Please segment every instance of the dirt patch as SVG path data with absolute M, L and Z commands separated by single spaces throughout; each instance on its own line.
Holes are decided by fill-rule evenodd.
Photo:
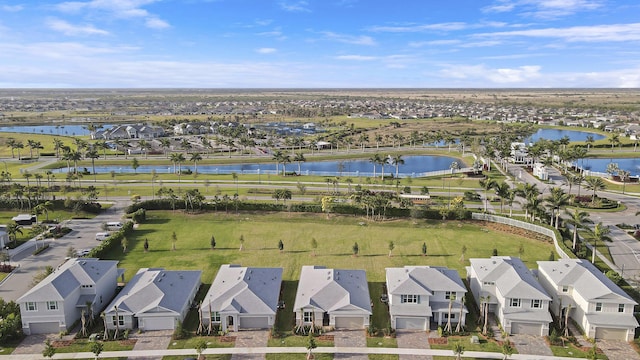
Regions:
M 441 337 L 437 338 L 428 338 L 428 341 L 430 345 L 447 345 L 448 343 L 448 339 L 444 337 Z
M 231 343 L 236 341 L 236 337 L 234 336 L 222 336 L 218 338 L 221 343 Z
M 319 340 L 330 341 L 334 341 L 334 335 L 321 335 L 316 338 Z
M 501 232 L 505 233 L 524 237 L 550 243 L 553 240 L 549 237 L 539 233 L 513 226 L 491 222 L 481 222 L 481 226 L 487 229 Z
M 130 346 L 135 346 L 137 339 L 127 339 L 125 340 L 120 340 L 119 343 L 120 345 L 125 346 L 132 345 Z
M 74 340 L 55 340 L 51 342 L 51 345 L 55 348 L 60 348 L 69 346 L 73 344 L 74 342 Z

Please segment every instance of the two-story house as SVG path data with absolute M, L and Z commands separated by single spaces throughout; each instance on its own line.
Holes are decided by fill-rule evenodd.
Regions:
M 549 335 L 549 324 L 553 321 L 549 312 L 549 303 L 551 299 L 545 290 L 521 260 L 515 257 L 507 257 L 494 256 L 488 259 L 470 258 L 470 265 L 467 269 L 467 276 L 471 290 L 479 306 L 488 303 L 489 312 L 496 316 L 501 325 L 503 330 L 510 334 Z
M 416 329 L 425 330 L 429 329 L 431 323 L 440 326 L 447 323 L 464 323 L 468 311 L 464 305 L 464 297 L 467 291 L 457 271 L 442 267 L 418 266 L 406 266 L 402 268 L 386 268 L 386 284 L 388 296 L 389 309 L 391 317 L 391 326 L 396 329 Z
M 296 319 L 296 326 L 328 326 L 340 329 L 361 329 L 369 326 L 370 317 L 372 313 L 371 302 L 365 270 L 328 269 L 322 266 L 303 266 L 301 272 L 293 309 Z
M 119 273 L 117 267 L 118 261 L 102 260 L 91 258 L 82 258 L 80 259 L 70 259 L 17 300 L 21 313 L 23 332 L 28 335 L 46 333 L 56 333 L 67 330 L 73 324 L 80 319 L 83 309 L 88 316 L 98 314 L 102 311 L 115 295 Z
M 608 339 L 632 341 L 634 336 L 635 330 L 639 325 L 634 316 L 634 306 L 638 304 L 618 286 L 588 261 L 579 259 L 564 259 L 557 261 L 538 261 L 538 279 L 542 285 L 552 297 L 551 312 L 564 319 L 567 311 L 570 318 L 580 325 L 588 337 L 598 339 Z

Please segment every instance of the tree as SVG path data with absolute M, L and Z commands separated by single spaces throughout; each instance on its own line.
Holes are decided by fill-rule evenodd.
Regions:
M 601 191 L 605 189 L 605 184 L 601 177 L 590 177 L 586 179 L 586 188 L 593 191 L 592 200 L 592 202 L 595 202 L 595 199 L 597 195 L 597 191 Z
M 514 349 L 509 340 L 507 340 L 503 343 L 502 348 L 503 359 L 507 359 L 514 353 Z
M 207 340 L 203 339 L 201 339 L 196 342 L 194 347 L 196 351 L 198 356 L 198 360 L 200 360 L 202 357 L 202 352 L 207 349 Z
M 149 248 L 149 245 L 148 240 L 149 239 L 145 238 L 144 244 L 143 248 L 144 246 L 144 251 L 145 253 L 148 252 Z
M 426 256 L 427 254 L 427 247 L 426 242 L 423 242 L 421 249 L 421 252 L 422 256 Z
M 306 159 L 303 153 L 299 152 L 294 156 L 293 161 L 297 162 L 298 166 L 298 173 L 300 176 L 301 172 L 301 163 L 306 162 Z
M 18 243 L 17 242 L 17 234 L 23 235 L 22 226 L 14 222 L 7 224 L 6 230 L 8 237 L 13 240 L 14 244 Z
M 141 167 L 140 166 L 138 159 L 134 157 L 132 160 L 131 166 L 134 170 L 135 173 L 137 173 L 137 168 Z
M 378 155 L 377 153 L 375 154 L 369 158 L 369 163 L 370 161 L 373 165 L 373 176 L 375 179 L 376 175 L 376 167 L 378 163 L 379 165 L 381 161 L 381 157 L 379 153 Z
M 622 193 L 623 194 L 625 194 L 625 189 L 626 183 L 629 179 L 630 175 L 630 172 L 622 169 L 621 168 L 618 172 L 618 175 L 623 184 Z
M 597 223 L 591 231 L 593 237 L 594 243 L 592 253 L 592 263 L 595 264 L 595 258 L 597 250 L 597 241 L 603 242 L 604 241 L 611 241 L 608 235 L 610 232 L 610 227 L 606 226 L 601 222 Z
M 589 213 L 582 211 L 578 208 L 574 208 L 574 212 L 570 212 L 567 210 L 565 210 L 566 214 L 570 217 L 566 219 L 567 223 L 573 226 L 573 233 L 572 248 L 575 252 L 576 248 L 578 235 L 578 231 L 580 228 L 584 228 L 586 223 L 593 223 L 589 218 Z
M 496 187 L 497 186 L 497 182 L 493 179 L 488 177 L 489 178 L 479 180 L 479 185 L 483 188 L 484 192 L 485 201 L 484 202 L 484 212 L 487 212 L 488 204 L 488 191 Z M 501 211 L 502 213 L 502 209 L 501 207 Z
M 550 190 L 550 195 L 545 199 L 551 208 L 552 212 L 551 217 L 551 226 L 554 226 L 554 218 L 555 216 L 555 229 L 558 229 L 558 226 L 561 208 L 567 205 L 570 199 L 570 195 L 565 193 L 563 189 L 559 187 L 552 187 Z
M 461 255 L 460 260 L 462 263 L 465 259 L 465 257 L 467 250 L 467 249 L 466 245 L 463 244 L 461 250 Z
M 312 350 L 316 348 L 318 346 L 317 345 L 313 336 L 313 334 L 311 330 L 308 335 L 307 344 L 306 343 L 306 348 L 308 351 L 307 356 L 307 360 L 313 359 Z
M 214 235 L 212 235 L 210 241 L 210 245 L 212 250 L 214 250 L 216 246 L 216 241 Z
M 357 242 L 356 241 L 352 247 L 352 252 L 354 257 L 357 257 L 359 253 L 359 246 Z
M 239 240 L 240 244 L 239 251 L 242 251 L 243 250 L 243 246 L 245 241 L 244 237 L 241 233 Z
M 499 184 L 497 184 L 494 186 L 496 193 L 496 194 L 500 199 L 500 212 L 502 215 L 503 211 L 503 207 L 505 199 L 508 200 L 511 195 L 512 192 L 510 186 L 504 181 Z
M 198 161 L 202 161 L 202 157 L 200 153 L 194 152 L 195 153 L 191 153 L 190 161 L 194 163 L 194 173 L 197 174 L 198 174 L 197 165 Z
M 587 145 L 587 150 L 590 150 L 590 146 L 595 142 L 594 136 L 590 135 L 589 134 L 586 138 L 585 142 Z
M 171 236 L 172 246 L 172 251 L 175 251 L 176 249 L 177 236 L 175 232 L 176 231 L 174 231 Z
M 388 256 L 391 257 L 394 255 L 392 253 L 395 247 L 395 246 L 394 242 L 390 240 L 388 244 L 389 253 Z
M 280 239 L 278 243 L 278 248 L 281 253 L 283 252 L 284 248 L 284 244 L 282 240 Z
M 399 171 L 399 166 L 405 164 L 405 160 L 403 159 L 401 154 L 397 154 L 391 157 L 393 158 L 391 159 L 392 163 L 395 167 L 395 177 L 397 180 Z
M 91 352 L 95 355 L 95 359 L 97 360 L 102 352 L 104 347 L 102 342 L 96 341 L 94 341 L 91 346 Z
M 128 240 L 126 236 L 121 238 L 121 244 L 123 251 L 123 253 L 126 253 L 128 245 Z
M 51 343 L 49 339 L 46 339 L 44 343 L 44 349 L 42 353 L 42 355 L 46 358 L 51 358 L 55 355 L 56 351 L 56 349 Z
M 317 240 L 314 238 L 312 238 L 310 243 L 312 250 L 312 256 L 316 257 L 316 250 L 318 246 Z
M 615 146 L 621 144 L 619 134 L 615 133 L 616 134 L 612 134 L 610 138 L 608 140 L 611 144 L 611 152 L 613 152 Z
M 99 155 L 95 147 L 92 146 L 87 150 L 85 154 L 85 158 L 87 158 L 91 159 L 92 167 L 92 171 L 94 175 L 94 182 L 98 181 L 97 180 L 96 177 L 95 164 L 95 160 L 99 158 Z
M 456 342 L 454 345 L 453 350 L 454 355 L 456 356 L 456 360 L 460 360 L 462 359 L 462 355 L 464 352 L 464 347 L 460 342 Z

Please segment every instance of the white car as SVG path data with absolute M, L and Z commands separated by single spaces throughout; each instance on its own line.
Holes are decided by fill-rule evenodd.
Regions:
M 81 249 L 76 251 L 76 256 L 78 257 L 82 257 L 88 255 L 90 253 L 91 249 Z

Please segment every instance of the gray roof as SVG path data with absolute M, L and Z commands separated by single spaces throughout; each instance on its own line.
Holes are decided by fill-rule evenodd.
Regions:
M 18 302 L 33 301 L 44 301 L 63 300 L 76 289 L 82 285 L 95 285 L 106 273 L 117 266 L 118 261 L 110 260 L 102 260 L 94 258 L 84 258 L 80 259 L 70 259 L 63 264 L 51 274 L 18 299 Z
M 617 285 L 588 261 L 579 259 L 562 259 L 558 261 L 538 261 L 539 272 L 543 273 L 554 283 L 558 286 L 571 286 L 575 292 L 579 293 L 582 297 L 588 301 L 610 299 L 620 303 L 637 304 L 632 298 Z
M 267 268 L 245 267 L 227 264 L 221 266 L 201 306 L 202 311 L 211 311 L 223 313 L 231 313 L 265 315 L 276 314 L 280 292 L 283 268 Z
M 457 271 L 443 267 L 417 266 L 406 266 L 403 268 L 386 268 L 386 274 L 387 286 L 390 294 L 408 294 L 427 295 L 431 296 L 436 291 L 442 291 L 465 292 L 467 291 Z
M 371 303 L 365 271 L 363 270 L 349 270 L 327 269 L 321 266 L 303 266 L 294 304 L 294 309 L 313 307 L 327 312 L 343 310 L 361 310 L 371 315 Z
M 506 298 L 538 299 L 545 300 L 551 300 L 551 299 L 520 258 L 505 256 L 494 256 L 488 259 L 484 258 L 476 258 L 470 259 L 470 265 L 474 270 L 481 282 L 495 282 L 496 289 Z
M 201 283 L 201 271 L 171 270 L 165 270 L 161 268 L 141 268 L 105 310 L 106 313 L 114 313 L 116 305 L 119 313 L 128 313 L 136 315 L 149 312 L 169 312 L 179 314 L 187 306 L 193 291 L 198 288 Z

